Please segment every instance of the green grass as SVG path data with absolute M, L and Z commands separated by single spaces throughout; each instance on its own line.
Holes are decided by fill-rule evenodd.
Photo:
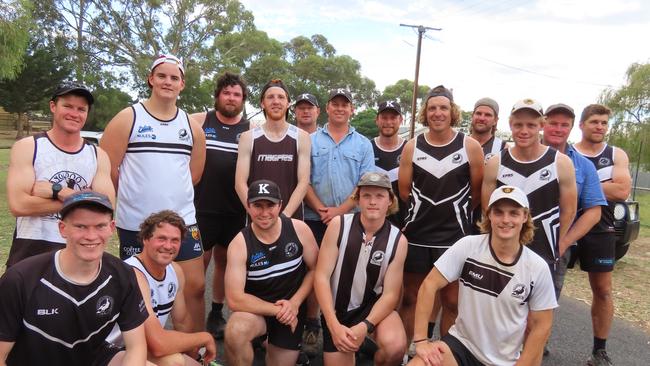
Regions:
M 4 265 L 8 256 L 9 250 L 11 243 L 15 226 L 15 218 L 10 214 L 7 203 L 6 188 L 6 182 L 7 170 L 9 163 L 9 149 L 0 149 L 0 273 L 4 273 Z
M 650 192 L 641 191 L 637 191 L 636 195 L 635 200 L 639 202 L 639 214 L 641 223 L 641 227 L 639 237 L 650 237 Z

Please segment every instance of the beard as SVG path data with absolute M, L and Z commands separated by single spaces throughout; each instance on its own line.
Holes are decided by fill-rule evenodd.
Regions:
M 237 106 L 227 105 L 223 105 L 218 102 L 217 101 L 215 106 L 217 111 L 222 115 L 229 118 L 236 117 L 242 112 L 243 108 L 243 102 L 241 105 Z

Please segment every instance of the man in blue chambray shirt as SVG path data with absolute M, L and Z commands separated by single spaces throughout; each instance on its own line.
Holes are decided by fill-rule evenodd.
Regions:
M 305 200 L 308 206 L 305 210 L 305 221 L 311 228 L 319 244 L 322 239 L 326 226 L 333 217 L 350 212 L 354 209 L 355 204 L 351 196 L 361 176 L 365 173 L 375 170 L 373 149 L 369 140 L 358 132 L 349 124 L 350 118 L 354 110 L 350 91 L 343 88 L 338 88 L 330 91 L 326 110 L 328 114 L 328 123 L 321 129 L 311 135 L 312 148 L 311 153 L 311 184 L 307 192 Z
M 570 229 L 559 243 L 560 259 L 554 277 L 556 296 L 559 299 L 567 267 L 570 257 L 567 250 L 581 238 L 600 220 L 601 206 L 608 205 L 602 191 L 597 173 L 593 164 L 576 151 L 567 141 L 574 122 L 575 114 L 572 108 L 566 104 L 558 103 L 548 107 L 545 114 L 546 121 L 543 130 L 543 143 L 554 148 L 570 157 L 575 168 L 578 203 L 578 212 L 577 217 Z

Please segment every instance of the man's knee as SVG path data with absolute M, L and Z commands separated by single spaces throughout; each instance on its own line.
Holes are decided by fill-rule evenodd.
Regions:
M 159 366 L 185 366 L 185 358 L 181 353 L 177 353 L 175 354 L 169 355 L 158 358 L 152 359 L 150 359 L 150 361 Z
M 606 273 L 590 273 L 591 285 L 593 294 L 596 299 L 605 301 L 611 299 L 612 294 L 611 271 Z
M 250 314 L 233 313 L 226 324 L 224 338 L 226 345 L 231 346 L 240 346 L 252 341 L 258 334 L 256 327 L 253 323 L 252 319 L 245 319 L 243 318 Z

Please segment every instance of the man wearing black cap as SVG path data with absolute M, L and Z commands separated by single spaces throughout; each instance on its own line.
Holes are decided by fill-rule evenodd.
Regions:
M 58 226 L 61 235 L 66 241 L 65 247 L 53 253 L 45 253 L 28 258 L 9 268 L 0 281 L 0 365 L 21 365 L 145 365 L 147 349 L 143 323 L 147 317 L 147 311 L 133 271 L 117 258 L 104 251 L 115 230 L 112 205 L 107 196 L 93 191 L 83 191 L 68 196 L 62 204 Z M 125 350 L 109 346 L 104 340 L 116 323 L 123 331 Z
M 358 181 L 364 173 L 374 171 L 374 156 L 371 143 L 366 137 L 360 134 L 348 123 L 354 111 L 350 90 L 343 88 L 338 88 L 330 91 L 327 106 L 328 121 L 325 126 L 311 135 L 312 148 L 311 153 L 312 164 L 310 184 L 305 199 L 308 206 L 305 210 L 305 222 L 310 226 L 319 244 L 322 239 L 326 228 L 332 218 L 349 212 L 354 209 L 355 204 L 351 197 Z
M 142 245 L 137 236 L 139 226 L 151 213 L 166 209 L 172 210 L 182 216 L 188 226 L 190 233 L 183 242 L 176 260 L 181 266 L 187 277 L 185 296 L 189 311 L 194 315 L 194 332 L 204 328 L 204 279 L 203 250 L 196 218 L 193 185 L 199 181 L 203 172 L 206 152 L 205 137 L 199 121 L 189 117 L 187 113 L 176 106 L 178 96 L 185 86 L 184 77 L 185 70 L 182 61 L 173 55 L 161 55 L 153 61 L 147 80 L 151 93 L 149 98 L 122 110 L 108 123 L 100 144 L 107 152 L 111 161 L 111 177 L 117 190 L 118 202 L 116 213 L 116 222 L 120 244 L 120 258 L 125 259 L 142 251 Z
M 204 123 L 202 127 L 206 137 L 206 159 L 205 168 L 200 181 L 194 186 L 194 203 L 197 213 L 197 220 L 205 253 L 203 257 L 206 268 L 214 257 L 214 267 L 212 281 L 212 305 L 206 321 L 206 329 L 218 339 L 222 339 L 225 322 L 222 312 L 224 300 L 224 277 L 226 261 L 227 246 L 237 233 L 245 226 L 246 218 L 245 208 L 240 201 L 234 187 L 238 145 L 241 134 L 249 129 L 250 123 L 242 114 L 248 94 L 247 86 L 239 75 L 226 72 L 217 79 L 214 95 L 214 110 L 191 115 Z
M 470 233 L 470 213 L 480 202 L 480 188 L 484 163 L 481 147 L 475 140 L 453 129 L 460 121 L 460 109 L 453 101 L 453 96 L 450 90 L 441 85 L 432 89 L 424 99 L 423 104 L 418 116 L 420 123 L 428 127 L 428 131 L 409 141 L 403 150 L 399 172 L 399 192 L 402 199 L 409 202 L 409 210 L 403 230 L 409 244 L 405 266 L 404 285 L 404 298 L 400 310 L 409 338 L 413 336 L 413 318 L 418 289 L 438 258 L 459 239 Z M 457 312 L 458 282 L 452 282 L 440 291 L 442 310 L 440 330 L 443 336 L 453 323 Z M 433 331 L 433 322 L 429 328 Z M 433 314 L 437 316 L 437 309 Z
M 57 212 L 61 209 L 63 201 L 76 191 L 90 189 L 104 193 L 114 201 L 115 192 L 110 180 L 110 163 L 107 154 L 101 149 L 88 143 L 81 137 L 80 132 L 84 125 L 94 99 L 87 87 L 79 83 L 65 82 L 57 88 L 49 103 L 52 114 L 52 128 L 46 132 L 22 139 L 14 144 L 11 150 L 10 161 L 7 179 L 7 195 L 9 207 L 16 220 L 16 229 L 7 262 L 8 267 L 29 256 L 60 249 L 65 246 L 65 239 L 59 234 Z
M 324 365 L 329 366 L 355 365 L 355 353 L 367 337 L 371 337 L 378 347 L 374 355 L 374 365 L 399 365 L 406 349 L 406 336 L 401 319 L 395 310 L 399 303 L 407 241 L 398 228 L 391 224 L 386 217 L 397 209 L 398 198 L 392 191 L 392 183 L 385 173 L 371 172 L 363 175 L 359 181 L 352 197 L 360 209 L 358 213 L 341 215 L 332 219 L 321 245 L 314 282 L 314 288 L 321 306 L 325 323 L 323 335 Z
M 268 82 L 261 90 L 261 105 L 266 121 L 263 125 L 242 134 L 239 143 L 237 165 L 235 179 L 235 186 L 241 202 L 246 206 L 248 185 L 252 182 L 261 179 L 266 179 L 276 182 L 281 189 L 283 197 L 288 197 L 281 207 L 285 216 L 303 219 L 303 199 L 309 183 L 310 160 L 309 158 L 311 142 L 306 132 L 287 122 L 290 97 L 287 88 L 281 80 L 275 79 Z
M 315 132 L 318 129 L 317 120 L 320 114 L 320 109 L 318 101 L 314 95 L 308 93 L 304 93 L 299 95 L 294 105 L 296 125 L 310 134 Z
M 403 121 L 402 113 L 400 104 L 396 101 L 385 101 L 379 103 L 377 116 L 375 121 L 379 132 L 379 136 L 371 140 L 374 154 L 375 164 L 378 170 L 386 173 L 391 181 L 393 190 L 399 199 L 398 180 L 398 174 L 401 155 L 406 141 L 398 135 L 399 129 Z M 399 210 L 395 213 L 389 216 L 389 220 L 399 228 L 402 228 L 404 217 L 406 217 L 407 209 L 406 203 L 400 200 L 399 205 Z
M 225 281 L 227 302 L 232 313 L 226 326 L 225 335 L 226 358 L 229 365 L 252 365 L 254 355 L 251 340 L 268 333 L 268 343 L 266 355 L 266 365 L 295 365 L 298 357 L 306 312 L 304 301 L 311 290 L 318 249 L 312 233 L 303 221 L 281 215 L 282 199 L 280 189 L 273 181 L 259 180 L 250 184 L 247 193 L 247 209 L 250 216 L 250 224 L 241 231 L 229 245 Z

